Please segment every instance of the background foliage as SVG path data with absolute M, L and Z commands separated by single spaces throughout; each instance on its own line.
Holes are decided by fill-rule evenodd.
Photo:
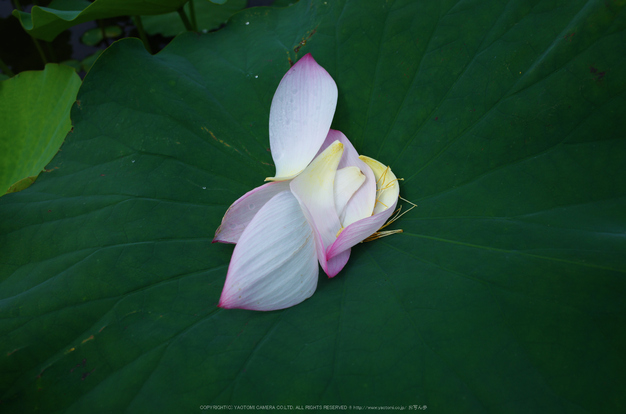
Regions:
M 346 1 L 303 1 L 285 9 L 255 8 L 234 15 L 225 29 L 205 36 L 186 32 L 153 57 L 133 38 L 117 42 L 102 54 L 83 82 L 71 114 L 74 129 L 44 175 L 29 189 L 0 197 L 0 407 L 9 412 L 178 412 L 196 410 L 203 404 L 284 404 L 421 405 L 442 412 L 622 412 L 626 405 L 624 390 L 626 232 L 624 142 L 626 12 L 621 1 Z M 403 181 L 400 194 L 419 205 L 397 224 L 405 233 L 355 247 L 347 267 L 333 280 L 321 278 L 316 295 L 296 307 L 270 313 L 216 309 L 233 246 L 210 244 L 224 211 L 234 200 L 273 173 L 267 133 L 269 108 L 274 89 L 291 64 L 308 52 L 337 80 L 340 96 L 333 127 L 345 132 L 359 152 L 388 163 Z
M 50 64 L 42 71 L 26 72 L 3 82 L 0 88 L 0 111 L 4 118 L 0 132 L 0 195 L 7 192 L 18 191 L 32 183 L 57 152 L 71 127 L 69 113 L 81 83 L 80 79 L 73 69 L 62 65 Z
M 84 0 L 56 0 L 48 7 L 34 6 L 29 14 L 16 9 L 12 14 L 18 18 L 26 31 L 33 36 L 41 40 L 51 41 L 61 32 L 77 24 L 93 20 L 125 15 L 145 15 L 169 13 L 184 6 L 187 0 L 152 0 L 148 2 L 141 0 L 95 0 L 91 2 Z

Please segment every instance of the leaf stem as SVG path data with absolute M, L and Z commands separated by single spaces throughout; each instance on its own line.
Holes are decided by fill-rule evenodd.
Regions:
M 100 30 L 102 40 L 105 44 L 107 48 L 110 45 L 108 40 L 106 36 L 104 23 L 102 19 L 98 19 L 97 22 L 98 26 Z
M 190 0 L 188 1 L 189 7 L 189 11 L 191 23 L 193 30 L 197 32 L 198 28 L 196 16 L 194 2 L 194 0 Z
M 52 46 L 51 42 L 45 42 L 46 48 L 48 52 L 48 56 L 50 56 L 52 61 L 54 62 L 58 62 L 58 61 L 55 50 L 54 49 Z
M 152 51 L 149 42 L 148 37 L 142 24 L 141 17 L 138 15 L 132 17 L 135 25 L 137 27 L 138 33 L 144 45 L 144 46 L 149 53 L 152 54 Z
M 39 42 L 36 38 L 31 35 L 31 39 L 32 39 L 39 54 L 44 64 L 44 66 L 48 63 L 48 59 L 47 59 L 43 50 Z
M 44 67 L 48 62 L 48 61 L 42 48 L 40 44 L 36 38 L 31 35 L 30 35 L 41 58 L 44 64 Z M 13 0 L 13 4 L 16 10 L 22 11 L 22 8 L 19 0 Z
M 194 31 L 188 18 L 184 11 L 183 7 L 180 7 L 177 11 L 187 31 Z

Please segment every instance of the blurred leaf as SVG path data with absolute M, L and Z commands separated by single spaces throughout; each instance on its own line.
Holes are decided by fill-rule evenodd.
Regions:
M 194 4 L 198 30 L 210 31 L 218 28 L 230 18 L 235 13 L 246 7 L 247 0 L 229 0 L 222 3 L 211 2 L 207 0 L 195 0 Z M 167 37 L 176 36 L 186 30 L 177 12 L 155 16 L 142 16 L 142 22 L 147 33 L 152 34 L 160 34 Z M 191 14 L 187 3 L 184 8 L 187 15 Z
M 60 62 L 61 64 L 72 67 L 73 68 L 78 72 L 78 71 L 82 70 L 82 63 L 79 61 L 75 59 L 69 59 L 71 60 L 67 60 Z
M 71 107 L 75 100 L 81 81 L 73 69 L 65 65 L 48 64 L 43 71 L 22 72 L 14 77 L 0 83 L 0 113 L 3 119 L 0 131 L 0 195 L 4 194 L 13 186 L 10 192 L 17 191 L 28 186 L 50 161 L 59 149 L 71 127 L 69 115 Z
M 91 1 L 85 0 L 53 0 L 47 7 L 51 9 L 59 10 L 64 11 L 73 11 L 80 10 L 84 9 L 90 5 L 91 5 Z
M 288 7 L 293 5 L 297 3 L 300 0 L 275 0 L 272 4 L 273 7 Z
M 81 42 L 86 45 L 91 46 L 95 46 L 100 43 L 103 39 L 103 33 L 102 29 L 98 27 L 99 28 L 88 29 L 81 37 Z M 122 29 L 118 26 L 112 25 L 114 26 L 108 26 L 104 28 L 104 35 L 108 38 L 114 38 L 118 37 L 122 35 Z
M 123 33 L 122 28 L 116 25 L 109 25 L 111 26 L 106 26 L 104 30 L 105 36 L 108 38 L 115 38 L 120 37 Z
M 626 332 L 626 172 L 624 168 L 626 91 L 626 14 L 622 3 L 598 1 L 328 1 L 302 1 L 287 9 L 253 8 L 234 15 L 224 29 L 207 35 L 185 32 L 155 57 L 148 54 L 137 39 L 119 40 L 103 53 L 85 79 L 72 114 L 75 130 L 48 168 L 52 170 L 27 190 L 0 198 L 0 382 L 2 409 L 8 412 L 192 412 L 207 404 L 295 404 L 426 405 L 429 412 L 576 413 L 619 413 L 626 407 Z M 359 152 L 389 164 L 402 180 L 401 194 L 419 206 L 393 225 L 405 233 L 354 247 L 348 266 L 333 280 L 321 277 L 316 294 L 298 306 L 267 313 L 216 309 L 233 246 L 211 244 L 212 236 L 230 203 L 274 173 L 268 140 L 268 114 L 273 93 L 290 64 L 309 52 L 334 77 L 341 93 L 333 126 L 347 134 Z
M 103 40 L 102 31 L 98 26 L 98 28 L 88 29 L 81 37 L 81 42 L 88 46 L 94 46 L 100 43 Z
M 12 14 L 18 18 L 26 31 L 36 38 L 51 41 L 60 33 L 74 25 L 94 20 L 127 15 L 146 15 L 168 13 L 178 9 L 188 1 L 186 0 L 151 0 L 147 2 L 143 0 L 96 0 L 92 3 L 77 1 L 58 0 L 49 7 L 34 6 L 29 14 L 15 9 Z M 51 8 L 56 5 L 57 9 Z

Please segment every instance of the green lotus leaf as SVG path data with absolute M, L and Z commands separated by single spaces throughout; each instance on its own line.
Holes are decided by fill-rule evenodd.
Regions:
M 30 71 L 21 73 L 0 83 L 0 114 L 2 114 L 2 128 L 0 128 L 0 194 L 22 190 L 32 183 L 57 152 L 71 128 L 70 109 L 75 100 L 81 81 L 73 69 L 64 65 L 48 64 L 43 71 Z
M 307 405 L 345 405 L 345 410 L 391 407 L 452 413 L 551 413 L 622 412 L 625 406 L 626 245 L 625 90 L 626 11 L 622 1 L 326 1 L 301 1 L 288 9 L 254 8 L 235 14 L 224 29 L 204 35 L 184 33 L 154 57 L 135 38 L 116 42 L 100 56 L 83 82 L 72 115 L 74 129 L 44 175 L 26 190 L 0 197 L 0 397 L 3 412 L 189 412 L 221 409 L 244 413 L 246 406 L 275 405 L 292 412 Z M 281 311 L 259 312 L 216 308 L 234 246 L 210 243 L 228 205 L 274 173 L 268 139 L 268 116 L 272 96 L 283 74 L 307 52 L 336 80 L 340 96 L 333 126 L 346 134 L 359 152 L 389 165 L 401 180 L 401 195 L 418 206 L 390 226 L 405 232 L 354 247 L 346 268 L 331 280 L 321 275 L 316 294 L 299 305 Z

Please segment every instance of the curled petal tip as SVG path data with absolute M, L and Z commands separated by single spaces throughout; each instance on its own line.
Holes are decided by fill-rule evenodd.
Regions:
M 297 176 L 300 172 L 297 173 L 289 176 L 271 177 L 266 177 L 264 181 L 269 182 L 274 182 L 287 181 L 292 179 Z
M 312 160 L 326 137 L 330 127 L 337 103 L 338 91 L 335 82 L 325 69 L 315 62 L 311 55 L 307 54 L 296 63 L 285 75 L 281 81 L 272 100 L 270 111 L 269 130 L 271 152 L 276 168 L 276 177 L 293 177 L 303 170 Z

